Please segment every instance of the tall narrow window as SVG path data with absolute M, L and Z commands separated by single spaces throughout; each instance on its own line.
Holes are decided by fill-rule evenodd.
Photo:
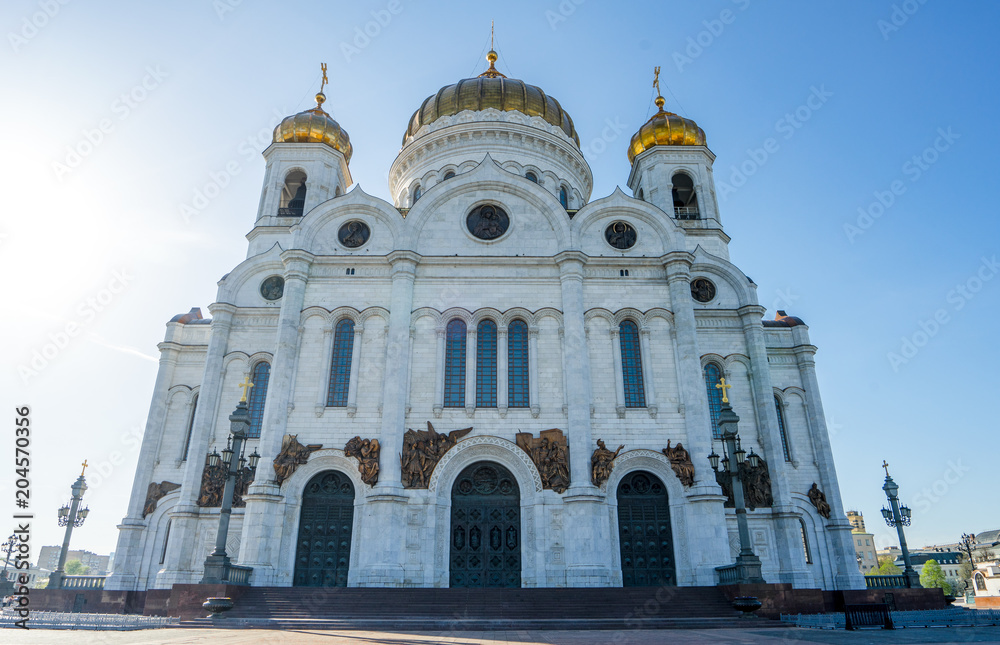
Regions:
M 812 559 L 808 541 L 805 523 L 801 518 L 799 518 L 802 543 L 804 551 L 805 559 L 807 564 L 812 564 Z
M 415 204 L 419 199 L 422 193 L 421 188 L 418 184 L 414 189 L 413 192 L 413 197 L 412 202 Z
M 619 335 L 621 350 L 625 403 L 626 407 L 645 407 L 643 379 L 638 328 L 634 322 L 626 320 L 619 325 Z
M 527 324 L 521 320 L 513 320 L 508 327 L 508 407 L 528 407 L 530 403 L 529 398 L 529 377 L 528 332 Z
M 168 544 L 172 520 L 168 520 L 165 531 L 165 533 L 160 555 L 159 564 L 164 564 L 167 551 Z
M 561 187 L 559 193 L 559 200 L 564 209 L 568 207 L 568 195 L 567 191 L 565 187 Z
M 721 390 L 715 386 L 721 382 L 721 372 L 718 366 L 713 363 L 708 363 L 704 368 L 704 373 L 708 396 L 711 424 L 712 435 L 714 439 L 720 439 L 721 435 L 718 428 L 718 423 L 722 402 Z
M 188 455 L 193 428 L 193 424 L 197 408 L 198 398 L 198 394 L 194 394 L 186 435 L 183 454 L 182 461 L 186 460 Z
M 446 329 L 446 345 L 444 403 L 444 407 L 465 407 L 466 347 L 466 323 L 458 318 L 449 322 Z
M 776 395 L 774 399 L 780 435 L 785 462 L 790 462 L 791 461 L 783 413 L 783 408 L 781 400 Z
M 700 217 L 695 189 L 691 177 L 683 173 L 677 173 L 672 178 L 672 196 L 676 219 L 699 219 Z
M 348 318 L 337 323 L 335 330 L 333 352 L 328 390 L 327 407 L 343 407 L 347 405 L 349 389 L 354 337 L 354 322 Z
M 303 215 L 305 199 L 307 190 L 306 183 L 306 175 L 300 171 L 293 171 L 286 176 L 285 183 L 281 194 L 278 215 L 280 217 L 290 217 L 288 216 L 300 217 Z
M 452 171 L 448 171 L 444 176 L 444 180 L 447 180 L 455 177 L 455 173 Z
M 252 438 L 259 438 L 261 434 L 262 420 L 270 371 L 270 365 L 265 361 L 261 361 L 254 366 L 251 377 L 251 381 L 255 386 L 250 390 L 249 403 L 250 426 L 247 437 Z
M 497 407 L 497 326 L 492 320 L 482 320 L 477 327 L 476 381 L 476 406 L 485 408 L 492 407 Z

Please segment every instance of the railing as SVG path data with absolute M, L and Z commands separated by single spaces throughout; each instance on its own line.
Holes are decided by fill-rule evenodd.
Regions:
M 693 207 L 674 207 L 675 215 L 676 219 L 689 220 L 695 220 L 700 219 L 699 209 L 697 206 Z
M 907 577 L 903 575 L 865 575 L 866 587 L 870 589 L 895 588 L 908 588 Z
M 114 630 L 126 631 L 140 629 L 158 628 L 179 624 L 179 619 L 175 617 L 160 617 L 118 614 L 104 614 L 70 613 L 38 611 L 32 610 L 26 624 L 29 628 Z M 14 627 L 16 622 L 24 619 L 7 608 L 0 615 L 0 627 Z
M 951 609 L 896 611 L 891 612 L 892 623 L 896 629 L 905 628 L 979 626 L 1000 626 L 1000 610 L 975 610 L 952 608 Z M 828 614 L 789 615 L 781 614 L 780 620 L 800 627 L 826 629 L 843 629 L 846 625 L 846 616 L 842 613 L 832 613 Z
M 844 605 L 845 630 L 855 630 L 866 627 L 878 627 L 889 630 L 894 629 L 892 617 L 888 606 L 883 603 L 870 603 L 872 604 Z
M 67 575 L 62 578 L 62 584 L 61 588 L 66 589 L 103 589 L 105 584 L 106 576 Z
M 278 208 L 278 217 L 301 217 L 304 211 L 300 208 Z
M 719 585 L 724 585 L 737 584 L 739 578 L 737 564 L 715 567 L 719 575 Z
M 226 570 L 226 576 L 225 578 L 228 584 L 249 586 L 250 577 L 253 571 L 252 567 L 243 566 L 230 564 Z

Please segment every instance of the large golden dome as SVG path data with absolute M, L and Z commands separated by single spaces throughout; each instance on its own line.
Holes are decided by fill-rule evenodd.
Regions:
M 655 102 L 659 110 L 647 121 L 632 138 L 628 150 L 628 158 L 631 164 L 634 158 L 646 150 L 656 146 L 666 145 L 671 146 L 707 146 L 705 132 L 694 121 L 663 110 L 664 100 L 662 96 L 658 96 Z
M 285 118 L 274 130 L 273 139 L 274 143 L 322 143 L 342 152 L 349 163 L 353 151 L 348 133 L 327 113 L 321 107 L 326 98 L 322 91 L 316 95 L 317 106 L 313 108 Z
M 562 108 L 557 100 L 547 95 L 539 87 L 527 84 L 520 80 L 508 78 L 495 69 L 496 53 L 492 50 L 486 55 L 491 67 L 477 78 L 463 79 L 457 83 L 441 88 L 437 93 L 427 98 L 411 118 L 403 140 L 404 146 L 423 125 L 429 124 L 442 117 L 455 115 L 466 110 L 478 111 L 492 108 L 502 111 L 517 111 L 532 117 L 537 116 L 558 127 L 579 146 L 579 139 L 571 117 Z

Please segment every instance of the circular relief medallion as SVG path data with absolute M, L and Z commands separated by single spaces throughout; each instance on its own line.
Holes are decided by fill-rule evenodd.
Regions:
M 697 278 L 691 282 L 691 292 L 692 296 L 696 301 L 705 303 L 710 301 L 716 296 L 716 287 L 712 282 L 704 278 Z
M 620 250 L 627 250 L 636 244 L 637 236 L 636 230 L 629 223 L 622 221 L 615 221 L 608 226 L 605 231 L 605 237 L 607 242 L 613 247 Z
M 371 232 L 369 227 L 365 222 L 354 220 L 345 223 L 340 228 L 338 232 L 338 238 L 341 244 L 348 248 L 356 248 L 365 244 L 369 239 Z
M 278 300 L 283 296 L 284 279 L 280 276 L 272 276 L 262 281 L 260 288 L 260 292 L 263 298 L 270 301 Z
M 499 238 L 507 231 L 510 222 L 507 213 L 499 207 L 489 204 L 484 204 L 472 210 L 467 217 L 467 228 L 477 238 L 488 241 Z

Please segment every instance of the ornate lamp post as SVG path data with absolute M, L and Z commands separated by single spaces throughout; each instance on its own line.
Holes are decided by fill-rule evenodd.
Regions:
M 883 461 L 883 466 L 886 471 L 886 478 L 883 487 L 891 508 L 882 507 L 881 512 L 888 526 L 896 528 L 904 563 L 904 574 L 908 588 L 920 588 L 919 574 L 912 568 L 910 556 L 904 535 L 903 526 L 909 526 L 911 522 L 911 509 L 905 506 L 900 506 L 898 499 L 898 486 L 889 475 L 887 462 Z
M 761 571 L 761 560 L 752 551 L 747 519 L 740 468 L 747 460 L 750 467 L 755 469 L 760 466 L 760 458 L 751 450 L 749 454 L 741 448 L 738 427 L 739 418 L 730 407 L 727 390 L 733 386 L 726 384 L 724 377 L 716 387 L 722 390 L 722 406 L 719 417 L 718 424 L 722 437 L 724 456 L 721 462 L 724 471 L 730 478 L 738 527 L 740 543 L 740 552 L 735 561 L 735 584 L 746 584 L 765 583 Z M 714 472 L 719 473 L 720 457 L 713 451 L 708 458 Z
M 81 527 L 89 513 L 89 508 L 79 508 L 83 496 L 87 488 L 84 473 L 88 464 L 86 460 L 82 463 L 83 469 L 80 475 L 71 488 L 72 494 L 70 506 L 63 505 L 58 512 L 58 522 L 60 527 L 65 525 L 66 529 L 57 568 L 50 576 L 46 589 L 61 589 L 65 577 L 64 568 L 68 553 L 73 528 Z
M 972 569 L 972 574 L 974 577 L 976 568 L 974 557 L 974 550 L 976 542 L 975 535 L 963 533 L 959 545 L 960 551 L 966 554 L 969 560 L 970 565 Z M 964 583 L 967 590 L 970 588 L 970 580 L 965 580 Z
M 231 563 L 225 550 L 232 510 L 232 505 L 238 473 L 247 465 L 247 459 L 243 455 L 248 430 L 250 426 L 250 419 L 247 401 L 247 391 L 255 385 L 247 378 L 240 385 L 243 389 L 242 397 L 233 413 L 229 418 L 231 425 L 231 433 L 226 447 L 220 454 L 214 451 L 208 457 L 208 466 L 217 467 L 221 462 L 226 467 L 227 473 L 220 513 L 219 527 L 214 551 L 206 558 L 203 578 L 200 584 L 222 584 L 228 582 Z M 249 467 L 255 470 L 260 457 L 255 450 L 249 457 Z M 234 454 L 239 456 L 237 460 L 233 459 Z

